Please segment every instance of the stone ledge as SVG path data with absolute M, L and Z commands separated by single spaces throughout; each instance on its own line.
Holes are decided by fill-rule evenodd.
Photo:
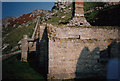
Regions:
M 64 28 L 68 27 L 73 28 L 95 28 L 108 29 L 113 29 L 120 28 L 119 26 L 85 26 L 87 25 L 78 26 L 70 25 L 72 26 L 65 25 L 61 25 L 59 26 L 55 26 L 56 28 Z M 49 28 L 49 27 L 48 26 L 48 28 Z M 53 26 L 53 27 L 54 27 L 54 26 Z

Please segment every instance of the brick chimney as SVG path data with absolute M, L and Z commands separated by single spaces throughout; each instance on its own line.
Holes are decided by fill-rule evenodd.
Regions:
M 75 6 L 73 9 L 74 14 L 73 12 L 73 18 L 69 23 L 69 25 L 73 25 L 82 26 L 82 25 L 89 26 L 90 25 L 87 21 L 84 15 L 84 10 L 83 6 L 84 8 L 83 4 L 83 0 L 74 0 L 76 1 L 72 4 Z

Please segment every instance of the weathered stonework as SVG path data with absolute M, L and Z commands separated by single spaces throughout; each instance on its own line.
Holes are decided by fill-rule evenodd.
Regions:
M 83 1 L 81 0 L 76 0 L 75 3 L 75 11 L 73 19 L 70 22 L 67 26 L 63 26 L 55 27 L 51 25 L 45 25 L 38 27 L 40 28 L 39 43 L 36 47 L 37 57 L 36 59 L 37 67 L 41 70 L 43 70 L 44 74 L 47 74 L 47 79 L 50 80 L 62 79 L 81 78 L 82 78 L 100 77 L 101 78 L 106 77 L 106 68 L 105 64 L 103 65 L 102 66 L 102 62 L 106 62 L 111 58 L 120 57 L 120 52 L 118 51 L 120 48 L 120 36 L 119 38 L 120 32 L 120 28 L 116 27 L 107 27 L 101 26 L 103 27 L 94 26 L 90 26 L 90 25 L 86 20 L 84 16 L 83 3 Z M 26 56 L 24 56 L 24 57 L 26 61 Z M 26 54 L 27 53 L 23 54 L 26 55 Z
M 99 77 L 101 78 L 106 77 L 106 68 L 105 64 L 109 59 L 114 58 L 120 58 L 120 51 L 119 53 L 120 47 L 120 36 L 119 38 L 120 32 L 120 28 L 118 27 L 107 27 L 101 26 L 103 27 L 93 26 L 80 26 L 76 27 L 72 26 L 73 27 L 67 26 L 63 26 L 55 27 L 51 25 L 44 25 L 39 27 L 40 29 L 39 41 L 40 42 L 36 43 L 36 59 L 37 67 L 46 74 L 47 74 L 47 78 L 50 80 L 62 79 L 81 78 Z M 27 38 L 25 37 L 22 44 L 22 61 L 27 61 L 27 50 L 28 50 L 25 44 Z
M 101 56 L 101 52 L 109 48 L 109 42 L 111 45 L 112 41 L 111 42 L 108 40 L 116 40 L 116 42 L 119 42 L 120 37 L 118 36 L 119 30 L 119 28 L 115 27 L 77 27 L 50 27 L 48 28 L 49 44 L 49 56 L 48 75 L 48 79 L 62 79 L 81 78 L 97 77 L 101 77 L 101 78 L 106 76 L 106 68 L 98 61 L 102 59 Z M 111 48 L 111 51 L 114 49 L 117 53 L 115 54 L 119 54 L 118 51 L 120 49 L 115 49 L 120 47 L 115 45 Z M 116 55 L 111 52 L 111 53 L 111 54 Z

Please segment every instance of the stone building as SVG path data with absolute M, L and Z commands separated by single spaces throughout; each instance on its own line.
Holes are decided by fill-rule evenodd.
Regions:
M 88 78 L 99 77 L 99 79 L 105 79 L 107 69 L 105 68 L 107 64 L 107 60 L 108 62 L 110 58 L 120 58 L 120 52 L 118 51 L 120 48 L 120 40 L 119 34 L 120 29 L 117 27 L 112 27 L 108 28 L 104 27 L 94 27 L 90 26 L 84 27 L 79 26 L 77 27 L 72 27 L 66 26 L 60 27 L 60 26 L 58 27 L 48 27 L 48 40 L 49 38 L 48 49 L 49 53 L 48 54 L 49 59 L 48 64 L 48 79 L 62 79 L 81 78 Z
M 105 78 L 103 77 L 106 77 L 106 68 L 105 62 L 107 62 L 110 58 L 114 58 L 116 57 L 120 58 L 120 52 L 118 51 L 120 48 L 120 28 L 118 27 L 106 27 L 90 26 L 90 25 L 86 20 L 84 16 L 83 4 L 83 0 L 81 3 L 79 0 L 76 0 L 75 3 L 75 11 L 74 16 L 70 23 L 70 24 L 74 25 L 78 25 L 77 27 L 71 26 L 58 26 L 58 27 L 47 24 L 47 27 L 46 25 L 40 26 L 40 38 L 39 47 L 41 47 L 37 50 L 35 51 L 39 51 L 36 58 L 37 60 L 37 67 L 47 75 L 47 79 L 52 81 L 53 79 L 56 80 L 68 79 L 79 78 L 89 78 L 98 77 L 101 79 Z M 87 25 L 83 27 L 82 25 Z

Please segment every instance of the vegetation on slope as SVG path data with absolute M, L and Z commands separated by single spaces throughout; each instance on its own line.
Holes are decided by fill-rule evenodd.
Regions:
M 93 12 L 85 14 L 85 16 L 87 20 L 91 25 L 96 26 L 120 26 L 120 22 L 119 24 L 120 18 L 120 5 L 113 5 L 115 6 L 110 6 L 106 8 L 99 10 L 94 10 Z M 98 6 L 103 6 L 104 4 L 104 3 L 85 3 L 84 10 L 86 11 L 93 8 L 97 6 L 97 5 L 98 4 Z M 94 4 L 93 6 L 91 5 Z
M 27 80 L 32 79 L 39 79 L 43 80 L 43 77 L 32 68 L 31 67 L 29 64 L 30 63 L 21 62 L 20 59 L 19 55 L 16 55 L 4 61 L 3 62 L 3 79 L 29 79 Z M 120 25 L 119 23 L 120 19 L 119 20 L 120 9 L 120 5 L 115 5 L 117 6 L 112 6 L 104 9 L 102 10 L 96 10 L 88 14 L 85 14 L 86 18 L 91 25 L 99 25 L 97 26 L 102 25 L 100 26 L 105 25 Z M 4 40 L 3 43 L 6 43 L 10 45 L 4 50 L 3 49 L 3 53 L 7 53 L 11 51 L 11 50 L 14 46 L 18 45 L 18 42 L 22 39 L 23 35 L 27 34 L 30 38 L 31 37 L 33 30 L 34 26 L 35 28 L 35 23 L 31 24 L 31 25 L 27 27 L 23 27 L 19 28 L 16 26 L 15 28 L 11 26 L 12 27 L 8 27 L 8 29 L 2 29 L 4 30 L 3 34 L 3 38 L 6 34 L 8 34 Z M 50 23 L 54 25 L 65 24 L 71 19 L 72 15 L 72 10 L 69 11 L 71 12 L 65 13 L 64 14 L 65 10 L 65 9 L 62 10 L 60 10 L 50 18 L 47 22 L 48 23 Z M 85 12 L 91 9 L 92 9 L 97 6 L 102 6 L 105 4 L 103 3 L 85 3 L 86 7 L 85 5 Z M 65 8 L 67 9 L 71 7 L 72 7 L 72 3 L 68 8 Z M 64 18 L 60 18 L 64 16 L 65 16 Z
M 105 3 L 101 2 L 84 2 L 84 10 L 85 12 L 96 7 L 102 7 L 106 4 Z
M 2 30 L 2 37 L 6 37 L 4 36 L 6 35 L 12 31 L 12 30 L 17 28 L 18 26 L 17 24 L 15 27 L 11 26 L 6 27 L 8 28 L 3 27 Z
M 31 67 L 29 63 L 24 62 L 20 61 L 20 54 L 16 55 L 15 55 L 10 58 L 6 60 L 4 60 L 2 64 L 3 64 L 2 67 L 3 67 L 2 71 L 3 81 L 6 81 L 7 78 L 7 80 L 12 79 L 12 80 L 16 79 L 16 81 L 18 80 L 22 81 L 21 80 L 23 81 L 26 80 L 24 81 L 29 80 L 27 81 L 32 80 L 34 81 L 35 80 L 45 81 L 44 80 L 43 76 L 42 76 L 32 68 Z
M 72 9 L 70 10 L 66 10 L 72 7 L 72 5 L 71 3 L 68 7 L 62 10 L 58 10 L 58 12 L 53 15 L 47 22 L 48 23 L 55 25 L 65 24 L 69 22 L 71 20 L 72 16 Z M 63 18 L 61 18 L 62 16 Z M 67 13 L 67 11 L 68 11 L 68 12 Z M 63 17 L 63 16 L 64 16 L 65 17 Z
M 85 16 L 87 20 L 91 25 L 96 26 L 120 26 L 120 22 L 119 24 L 120 18 L 119 19 L 120 10 L 120 5 L 116 5 L 110 6 L 100 10 L 97 10 L 94 8 L 99 7 L 105 7 L 103 6 L 107 3 L 101 2 L 85 2 L 84 4 L 84 8 L 85 14 L 86 12 Z M 50 18 L 47 22 L 48 23 L 55 25 L 65 24 L 69 22 L 70 19 L 71 21 L 72 15 L 72 9 L 71 10 L 71 11 L 67 13 L 63 13 L 68 10 L 67 9 L 71 7 L 72 8 L 72 3 L 71 5 L 68 5 L 70 6 L 62 10 L 60 10 Z M 92 9 L 94 9 L 94 11 L 89 13 L 86 13 L 88 11 Z M 62 16 L 66 16 L 65 18 L 61 18 Z
M 9 44 L 9 46 L 5 49 L 3 50 L 3 54 L 9 53 L 13 47 L 18 46 L 18 42 L 23 38 L 23 34 L 24 36 L 25 34 L 29 36 L 30 37 L 31 37 L 36 23 L 33 23 L 27 27 L 26 26 L 18 28 L 14 28 L 10 27 L 13 29 L 9 29 L 12 31 L 9 31 L 9 33 L 6 31 L 8 34 L 5 38 L 3 42 L 3 44 Z
M 119 19 L 120 9 L 120 5 L 116 5 L 114 6 L 110 6 L 106 8 L 99 10 L 94 10 L 94 11 L 90 13 L 86 13 L 85 15 L 86 18 L 89 23 L 94 26 L 120 26 L 120 22 L 119 24 L 120 18 Z M 14 46 L 18 45 L 18 43 L 22 38 L 23 35 L 26 34 L 29 36 L 31 36 L 33 31 L 33 29 L 35 25 L 35 24 L 36 23 L 32 24 L 27 27 L 16 28 L 19 26 L 17 25 L 14 27 L 11 26 L 6 28 L 3 28 L 3 32 L 2 33 L 3 39 L 5 35 L 6 37 L 3 41 L 3 43 L 8 44 L 10 45 L 4 50 L 3 49 L 3 53 L 8 53 Z M 58 10 L 56 14 L 55 12 L 54 15 L 53 15 L 46 21 L 47 23 L 55 25 L 66 24 L 71 20 L 72 16 L 72 8 L 73 4 L 71 4 L 65 8 L 61 10 Z M 85 12 L 88 12 L 87 11 L 95 8 L 96 7 L 102 7 L 106 4 L 105 3 L 99 2 L 85 2 L 84 4 L 84 8 Z

